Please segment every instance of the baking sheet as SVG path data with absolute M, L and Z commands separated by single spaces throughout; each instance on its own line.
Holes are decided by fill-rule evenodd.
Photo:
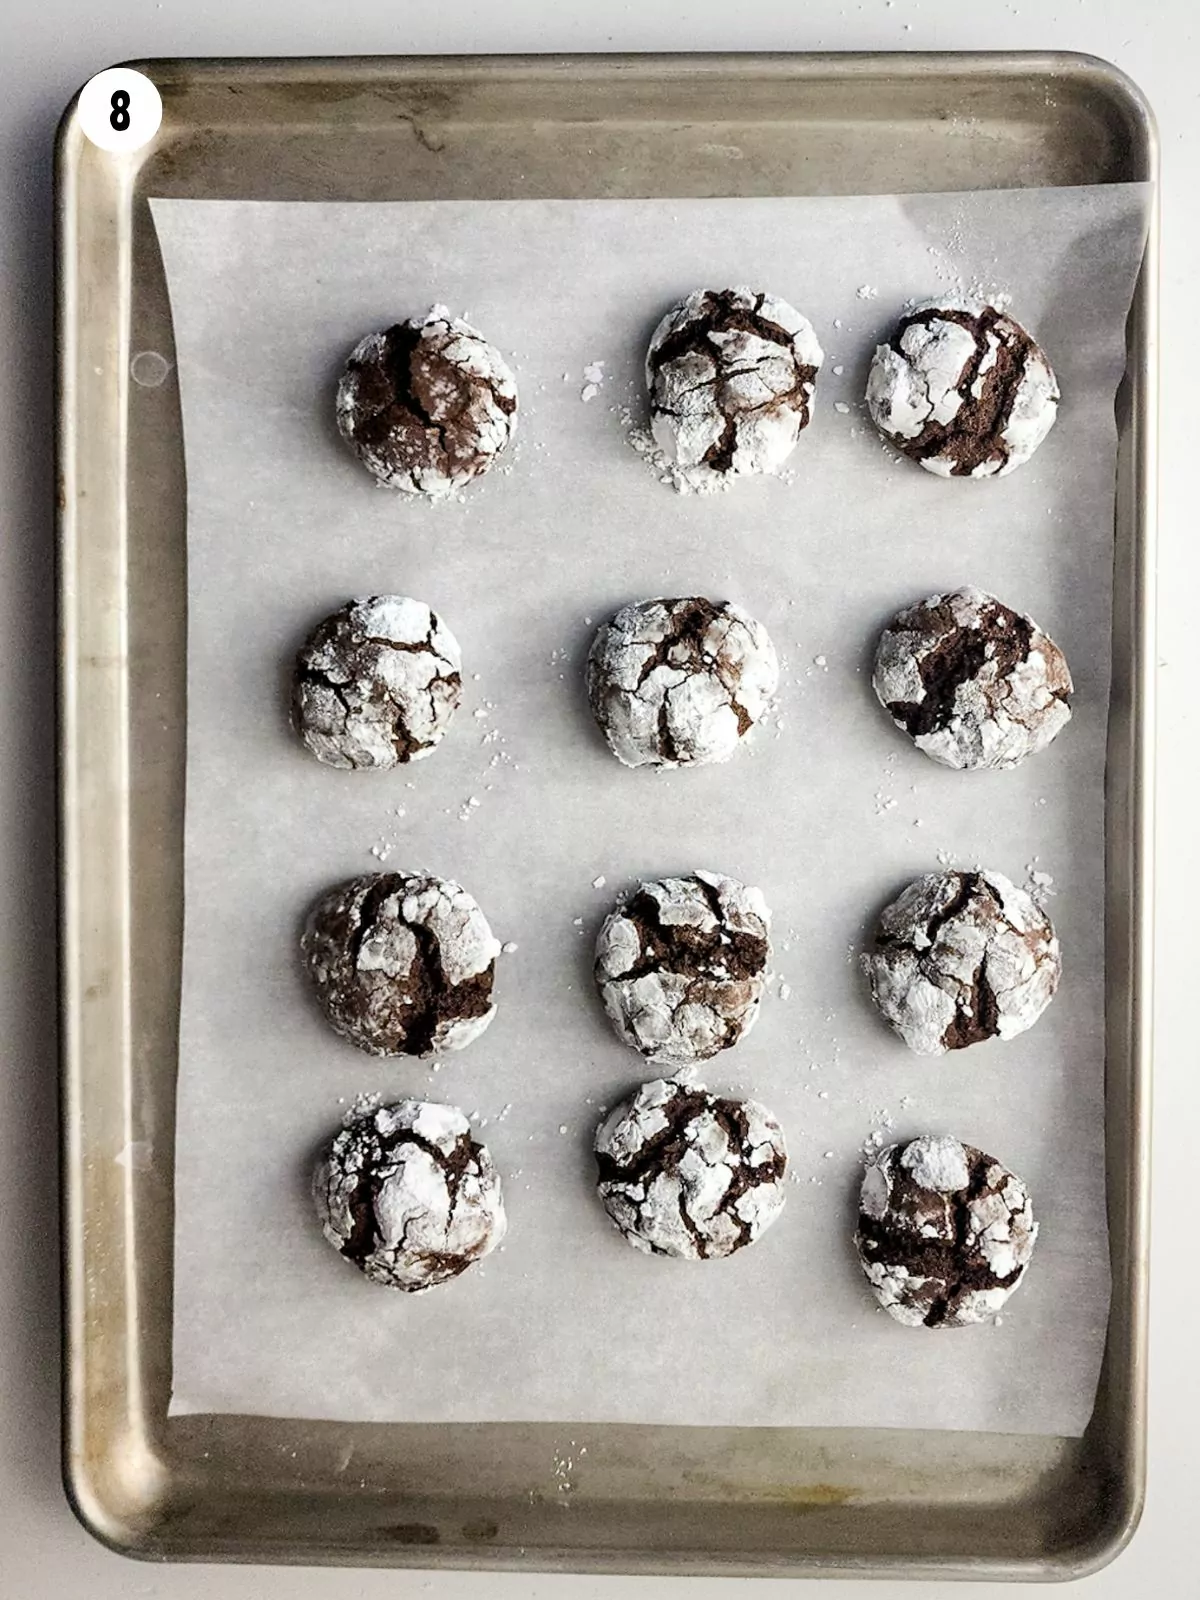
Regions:
M 189 686 L 186 923 L 177 1119 L 174 1409 L 356 1419 L 916 1426 L 1078 1434 L 1094 1398 L 1109 1293 L 1103 1179 L 1103 766 L 1109 655 L 1114 391 L 1124 364 L 1123 324 L 1142 247 L 1148 191 L 1118 187 L 973 195 L 744 201 L 433 203 L 369 206 L 153 202 L 174 309 L 189 475 Z M 794 1180 L 784 1216 L 753 1250 L 711 1266 L 648 1260 L 621 1243 L 593 1197 L 588 1144 L 599 1109 L 646 1074 L 605 1025 L 589 986 L 590 940 L 614 893 L 636 876 L 706 865 L 760 884 L 774 909 L 778 978 L 754 1033 L 705 1072 L 710 1087 L 750 1091 L 776 1110 L 788 1134 Z M 673 495 L 629 446 L 627 416 L 646 335 L 664 306 L 699 282 L 770 285 L 810 315 L 828 352 L 815 415 L 785 482 L 748 483 L 715 498 Z M 497 1020 L 481 1041 L 440 1068 L 370 1061 L 330 1034 L 305 993 L 294 944 L 305 906 L 330 881 L 378 866 L 427 866 L 465 881 L 506 941 Z M 1030 1034 L 932 1062 L 914 1058 L 873 1016 L 851 954 L 882 901 L 939 859 L 1049 875 L 1068 973 L 1058 999 Z M 503 1251 L 444 1291 L 413 1300 L 375 1290 L 337 1259 L 314 1228 L 306 1186 L 311 1151 L 360 1093 L 434 1094 L 475 1114 L 506 1178 L 511 1230 Z M 1012 1164 L 1030 1183 L 1044 1230 L 1029 1277 L 998 1326 L 928 1337 L 876 1313 L 848 1244 L 862 1143 L 927 1130 L 954 1132 Z M 1057 426 L 1032 464 L 997 484 L 943 483 L 886 453 L 858 408 L 870 348 L 907 298 L 962 286 L 1003 290 L 1050 350 L 1067 397 Z M 1013 773 L 962 775 L 936 769 L 891 728 L 868 689 L 870 639 L 888 614 L 925 591 L 974 582 L 1033 612 L 1067 650 L 1078 688 L 1074 722 L 1052 749 Z M 727 767 L 661 775 L 619 769 L 591 727 L 577 682 L 594 623 L 631 597 L 696 591 L 737 599 L 762 617 L 786 658 L 780 717 Z M 522 390 L 521 438 L 510 465 L 451 505 L 428 508 L 376 490 L 336 439 L 329 396 L 340 360 L 360 334 L 437 300 L 469 314 L 513 358 Z M 451 736 L 430 761 L 396 774 L 348 775 L 319 768 L 289 737 L 284 711 L 287 659 L 315 619 L 347 596 L 389 590 L 418 594 L 444 613 L 465 649 L 469 694 Z M 601 360 L 604 379 L 587 402 L 585 369 Z

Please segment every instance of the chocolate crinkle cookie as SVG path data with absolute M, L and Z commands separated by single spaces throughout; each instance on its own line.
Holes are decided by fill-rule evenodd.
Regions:
M 336 413 L 340 433 L 361 462 L 383 486 L 433 498 L 444 497 L 488 471 L 509 441 L 515 428 L 518 403 L 515 378 L 500 353 L 479 332 L 438 304 L 425 315 L 364 337 L 349 356 L 337 390 Z
M 876 651 L 873 681 L 876 695 L 895 721 L 936 762 L 957 769 L 1010 768 L 1047 746 L 1070 720 L 1071 677 L 1063 653 L 1029 616 L 1017 612 L 980 590 L 967 587 L 946 595 L 935 595 L 900 613 L 882 633 Z
M 624 765 L 667 767 L 706 764 L 727 760 L 770 705 L 778 687 L 779 667 L 776 651 L 764 627 L 738 606 L 697 597 L 650 600 L 626 606 L 598 630 L 589 653 L 586 678 L 589 703 L 612 751 Z
M 689 876 L 644 882 L 609 914 L 598 934 L 594 973 L 605 1010 L 621 1040 L 654 1061 L 683 1067 L 711 1057 L 737 1043 L 756 1020 L 765 983 L 769 953 L 770 912 L 760 891 L 718 874 L 700 871 Z
M 500 1178 L 486 1147 L 474 1140 L 466 1116 L 454 1107 L 409 1099 L 352 1117 L 321 1154 L 313 1174 L 312 1193 L 326 1240 L 373 1282 L 416 1294 L 453 1278 L 498 1247 L 507 1227 Z
M 901 318 L 888 342 L 877 347 L 869 375 L 866 396 L 871 416 L 882 434 L 901 451 L 938 476 L 1001 477 L 1030 459 L 1053 425 L 1060 396 L 1056 378 L 1043 351 L 1023 327 L 996 306 L 980 300 L 943 300 L 924 303 Z
M 599 1194 L 610 1217 L 629 1244 L 644 1252 L 695 1260 L 723 1258 L 754 1242 L 779 1215 L 785 1200 L 786 1149 L 779 1124 L 769 1111 L 755 1101 L 717 1097 L 699 1085 L 657 1079 L 642 1085 L 632 1097 L 615 1108 L 599 1126 L 595 1140 Z
M 880 915 L 872 950 L 862 958 L 877 1009 L 916 1054 L 940 1054 L 994 1038 L 1009 1039 L 1031 1027 L 1056 993 L 1062 968 L 1059 943 L 1049 919 L 1028 894 L 999 873 L 950 871 L 930 874 L 913 882 Z
M 349 602 L 320 623 L 297 656 L 292 697 L 292 722 L 308 750 L 325 764 L 348 770 L 389 768 L 426 757 L 443 738 L 462 696 L 461 659 L 458 643 L 443 621 L 423 602 L 406 597 L 385 595 Z
M 323 894 L 310 913 L 302 940 L 303 955 L 319 1001 L 332 1028 L 371 1055 L 426 1057 L 463 1048 L 487 1029 L 495 1010 L 492 996 L 495 963 L 500 947 L 476 901 L 457 883 L 421 873 L 362 875 Z
M 1038 1230 L 1025 1184 L 994 1158 L 953 1138 L 926 1135 L 880 1150 L 867 1165 L 862 1185 L 856 1244 L 862 1268 L 880 1304 L 898 1321 L 909 1326 L 955 1328 L 992 1319 L 1021 1282 L 1031 1257 Z
M 740 475 L 775 473 L 783 466 L 809 421 L 816 380 L 824 356 L 810 322 L 783 299 L 744 287 L 696 291 L 666 314 L 651 337 L 646 360 L 646 378 L 653 436 L 666 457 L 676 466 L 676 487 L 706 491 L 721 487 Z

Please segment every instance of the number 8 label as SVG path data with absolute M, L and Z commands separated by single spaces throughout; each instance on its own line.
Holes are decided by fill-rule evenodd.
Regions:
M 148 77 L 132 68 L 116 67 L 99 73 L 84 86 L 79 95 L 77 117 L 82 131 L 92 143 L 105 150 L 115 152 L 134 151 L 146 145 L 158 131 L 162 118 L 162 102 L 158 90 Z

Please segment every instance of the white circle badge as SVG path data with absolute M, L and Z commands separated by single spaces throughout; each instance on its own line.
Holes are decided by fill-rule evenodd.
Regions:
M 158 130 L 162 119 L 162 101 L 158 90 L 148 77 L 131 68 L 115 67 L 101 72 L 89 80 L 80 93 L 78 108 L 79 121 L 85 135 L 96 145 L 105 150 L 117 152 L 137 150 L 148 142 Z

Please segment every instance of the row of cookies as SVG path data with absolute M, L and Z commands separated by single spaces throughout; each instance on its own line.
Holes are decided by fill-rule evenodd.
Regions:
M 376 1057 L 430 1057 L 460 1050 L 481 1036 L 496 1015 L 495 968 L 501 949 L 479 904 L 459 883 L 423 872 L 365 874 L 333 887 L 315 901 L 301 939 L 304 964 L 323 1014 L 335 1032 Z M 1039 1019 L 1057 991 L 1063 969 L 1059 942 L 1048 916 L 1029 894 L 998 872 L 946 870 L 918 877 L 881 912 L 863 966 L 876 1008 L 915 1054 L 936 1055 L 1024 1032 Z M 718 873 L 700 871 L 641 883 L 618 901 L 599 928 L 593 969 L 599 997 L 619 1039 L 655 1063 L 688 1068 L 738 1044 L 757 1020 L 766 986 L 770 952 L 770 911 L 760 890 Z
M 407 1099 L 354 1114 L 324 1147 L 313 1170 L 312 1193 L 322 1230 L 329 1243 L 373 1284 L 419 1294 L 457 1277 L 501 1245 L 508 1227 L 499 1173 L 490 1151 L 473 1137 L 468 1120 L 456 1107 Z M 755 1242 L 784 1210 L 788 1161 L 783 1133 L 774 1115 L 754 1100 L 715 1096 L 693 1081 L 649 1080 L 603 1118 L 594 1138 L 598 1194 L 610 1219 L 629 1244 L 654 1256 L 701 1261 L 724 1259 Z M 880 1305 L 903 1325 L 948 1328 L 978 1324 L 994 1317 L 1025 1276 L 1038 1231 L 1027 1186 L 995 1158 L 947 1136 L 926 1135 L 873 1153 L 862 1176 L 855 1244 L 862 1269 Z
M 877 697 L 894 720 L 934 761 L 959 769 L 1010 768 L 1050 743 L 1070 719 L 1071 676 L 1062 652 L 1033 619 L 975 588 L 929 597 L 901 612 L 883 629 L 876 647 L 873 682 Z M 725 761 L 773 703 L 779 684 L 778 654 L 764 626 L 738 605 L 693 596 L 628 604 L 597 631 L 587 660 L 586 685 L 589 704 L 613 754 L 628 767 L 677 767 Z M 422 600 L 384 594 L 348 602 L 320 622 L 297 655 L 290 703 L 293 725 L 308 750 L 324 763 L 346 770 L 385 769 L 427 757 L 445 737 L 462 697 L 462 650 L 445 621 Z
M 647 400 L 653 437 L 673 469 L 676 486 L 703 491 L 725 487 L 740 477 L 780 472 L 809 423 L 824 354 L 810 320 L 779 295 L 741 287 L 693 291 L 661 317 L 644 357 Z M 904 454 L 938 476 L 1001 477 L 1031 458 L 1055 422 L 1060 393 L 1049 359 L 1031 335 L 1000 306 L 980 299 L 940 299 L 910 308 L 876 349 L 866 387 L 866 405 L 881 434 Z M 446 497 L 488 472 L 514 435 L 518 412 L 517 381 L 500 351 L 469 324 L 437 304 L 424 315 L 365 336 L 350 353 L 338 386 L 335 412 L 342 437 L 380 485 L 433 499 Z

